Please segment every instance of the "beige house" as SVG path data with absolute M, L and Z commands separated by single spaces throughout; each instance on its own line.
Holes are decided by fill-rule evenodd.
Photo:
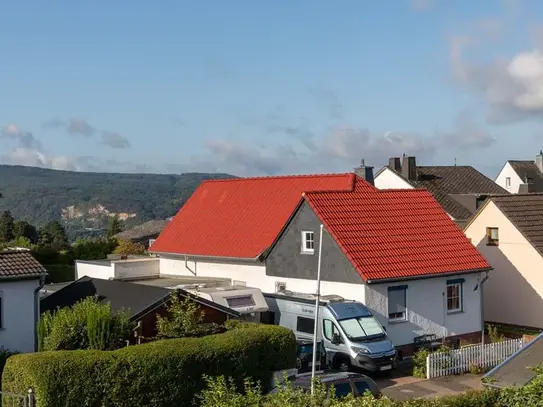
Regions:
M 484 286 L 484 321 L 543 329 L 543 193 L 515 194 L 490 197 L 463 229 L 466 235 L 494 268 Z

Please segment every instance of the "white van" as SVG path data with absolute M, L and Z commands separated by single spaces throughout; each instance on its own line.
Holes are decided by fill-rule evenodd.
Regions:
M 343 371 L 350 371 L 353 367 L 372 372 L 392 371 L 396 366 L 397 353 L 385 330 L 365 305 L 359 302 L 346 300 L 338 296 L 321 296 L 317 337 L 319 341 L 323 341 L 327 356 L 327 360 L 331 367 Z M 269 310 L 266 318 L 269 322 L 286 327 L 294 331 L 297 339 L 312 340 L 314 331 L 315 295 L 302 294 L 285 291 L 273 294 L 264 294 Z

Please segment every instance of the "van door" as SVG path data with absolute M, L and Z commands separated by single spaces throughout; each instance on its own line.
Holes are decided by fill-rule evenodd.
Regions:
M 335 322 L 329 319 L 323 319 L 323 326 L 322 324 L 324 347 L 325 345 L 327 363 L 331 366 L 335 356 L 337 353 L 341 353 L 349 355 L 349 351 L 346 348 L 345 341 L 338 327 Z M 339 344 L 335 339 L 339 339 Z

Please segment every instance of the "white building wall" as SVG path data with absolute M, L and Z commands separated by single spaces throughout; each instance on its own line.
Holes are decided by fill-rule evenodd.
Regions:
M 414 187 L 401 176 L 394 171 L 387 167 L 375 177 L 374 182 L 375 187 L 379 189 L 413 189 Z
M 507 162 L 502 169 L 496 178 L 495 181 L 498 185 L 505 189 L 509 192 L 514 194 L 518 193 L 520 185 L 524 182 L 518 175 L 511 165 Z M 511 185 L 507 186 L 507 178 L 510 178 L 510 184 Z
M 160 272 L 160 262 L 158 258 L 151 258 L 147 259 L 133 259 L 114 261 L 112 263 L 114 270 L 115 278 L 131 278 L 144 277 L 159 276 Z
M 481 313 L 480 290 L 473 291 L 481 277 L 480 273 L 464 275 L 407 281 L 388 284 L 374 284 L 366 286 L 366 305 L 370 308 L 381 324 L 387 328 L 387 332 L 392 342 L 397 346 L 413 343 L 414 337 L 426 334 L 435 334 L 439 337 L 452 336 L 476 332 L 481 330 Z M 407 285 L 407 315 L 405 321 L 397 322 L 388 322 L 388 286 Z M 465 279 L 463 286 L 463 311 L 452 314 L 447 314 L 445 300 L 447 280 L 459 279 Z
M 113 266 L 109 263 L 105 262 L 102 263 L 89 261 L 76 261 L 75 266 L 75 276 L 76 280 L 81 278 L 87 276 L 92 278 L 105 279 L 113 278 L 115 274 Z
M 466 226 L 464 231 L 466 235 L 484 256 L 494 269 L 490 273 L 490 277 L 484 286 L 484 317 L 487 321 L 539 328 L 543 328 L 543 313 L 539 311 L 543 308 L 543 258 L 499 209 L 493 202 L 489 202 L 472 222 Z M 486 231 L 487 227 L 497 227 L 499 235 L 499 246 L 486 246 Z
M 0 282 L 0 290 L 2 298 L 2 326 L 0 330 L 0 346 L 13 351 L 26 352 L 33 352 L 35 349 L 35 332 L 36 327 L 35 314 L 35 297 L 34 292 L 39 286 L 39 279 L 31 279 L 33 280 L 10 281 L 4 281 Z
M 266 275 L 265 263 L 245 264 L 231 264 L 220 262 L 188 261 L 186 265 L 184 260 L 180 258 L 169 258 L 162 255 L 160 258 L 160 269 L 161 275 L 197 276 L 206 277 L 221 277 L 243 282 L 248 286 L 258 288 L 265 293 L 274 293 L 276 290 L 276 282 L 285 282 L 287 286 L 287 290 L 306 293 L 316 293 L 316 281 L 303 279 L 285 278 Z M 321 281 L 321 295 L 336 294 L 348 299 L 364 302 L 364 285 L 361 279 L 361 284 L 353 284 L 325 281 Z

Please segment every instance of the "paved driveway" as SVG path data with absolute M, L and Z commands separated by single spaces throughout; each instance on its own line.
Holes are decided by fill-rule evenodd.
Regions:
M 482 389 L 481 380 L 482 375 L 459 375 L 457 376 L 451 376 L 444 378 L 428 380 L 416 378 L 410 376 L 404 377 L 378 378 L 376 381 L 384 395 L 390 398 L 402 401 L 417 397 L 430 398 L 460 393 L 472 389 Z

